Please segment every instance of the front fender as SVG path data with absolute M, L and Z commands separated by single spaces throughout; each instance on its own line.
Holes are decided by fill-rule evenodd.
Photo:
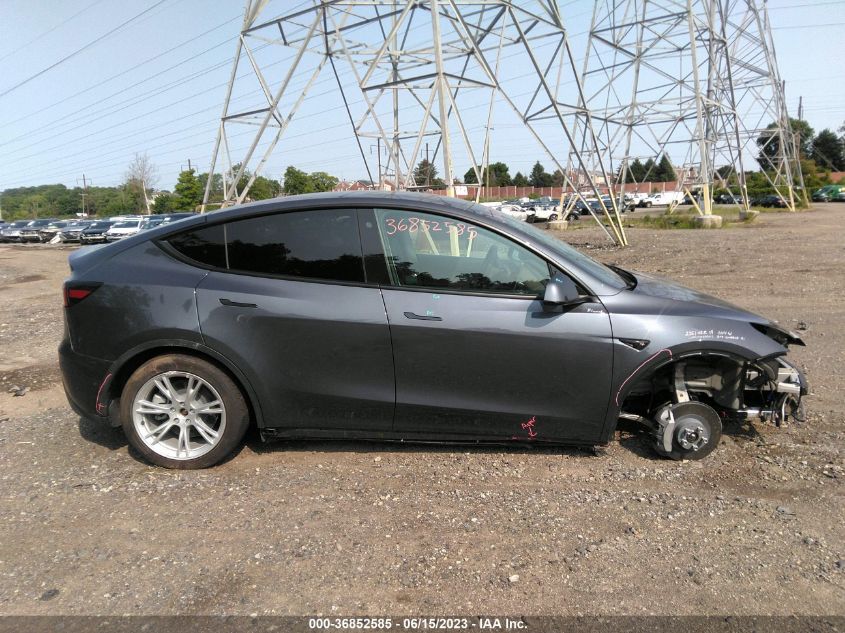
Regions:
M 654 350 L 650 349 L 637 352 L 617 339 L 615 343 L 615 380 L 602 435 L 602 442 L 607 443 L 614 434 L 623 403 L 633 388 L 641 379 L 653 374 L 668 365 L 683 360 L 703 356 L 727 358 L 740 363 L 751 362 L 785 355 L 787 350 L 778 345 L 774 352 L 769 346 L 764 351 L 722 341 L 691 341 Z

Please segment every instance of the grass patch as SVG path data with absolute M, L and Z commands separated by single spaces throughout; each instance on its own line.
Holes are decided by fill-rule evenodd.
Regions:
M 650 216 L 634 219 L 625 218 L 625 224 L 626 228 L 641 228 L 664 229 L 691 229 L 700 228 L 694 222 L 694 215 L 686 214 L 673 214 L 671 215 Z

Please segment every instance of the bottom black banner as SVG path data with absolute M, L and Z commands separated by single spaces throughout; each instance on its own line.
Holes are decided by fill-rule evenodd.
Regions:
M 327 631 L 520 631 L 560 633 L 637 633 L 641 632 L 672 633 L 845 633 L 845 616 L 646 616 L 544 617 L 522 616 L 318 616 L 287 617 L 259 616 L 0 616 L 0 633 L 291 633 Z

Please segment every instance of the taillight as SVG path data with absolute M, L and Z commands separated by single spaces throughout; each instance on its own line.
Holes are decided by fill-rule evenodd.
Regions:
M 65 284 L 63 289 L 64 303 L 64 307 L 70 307 L 82 301 L 92 294 L 101 284 L 72 284 L 74 285 Z

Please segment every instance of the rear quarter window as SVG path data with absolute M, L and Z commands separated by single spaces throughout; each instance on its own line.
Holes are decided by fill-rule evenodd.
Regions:
M 181 233 L 167 239 L 167 243 L 178 252 L 188 259 L 203 265 L 221 268 L 227 268 L 224 232 L 223 225 L 213 225 Z

